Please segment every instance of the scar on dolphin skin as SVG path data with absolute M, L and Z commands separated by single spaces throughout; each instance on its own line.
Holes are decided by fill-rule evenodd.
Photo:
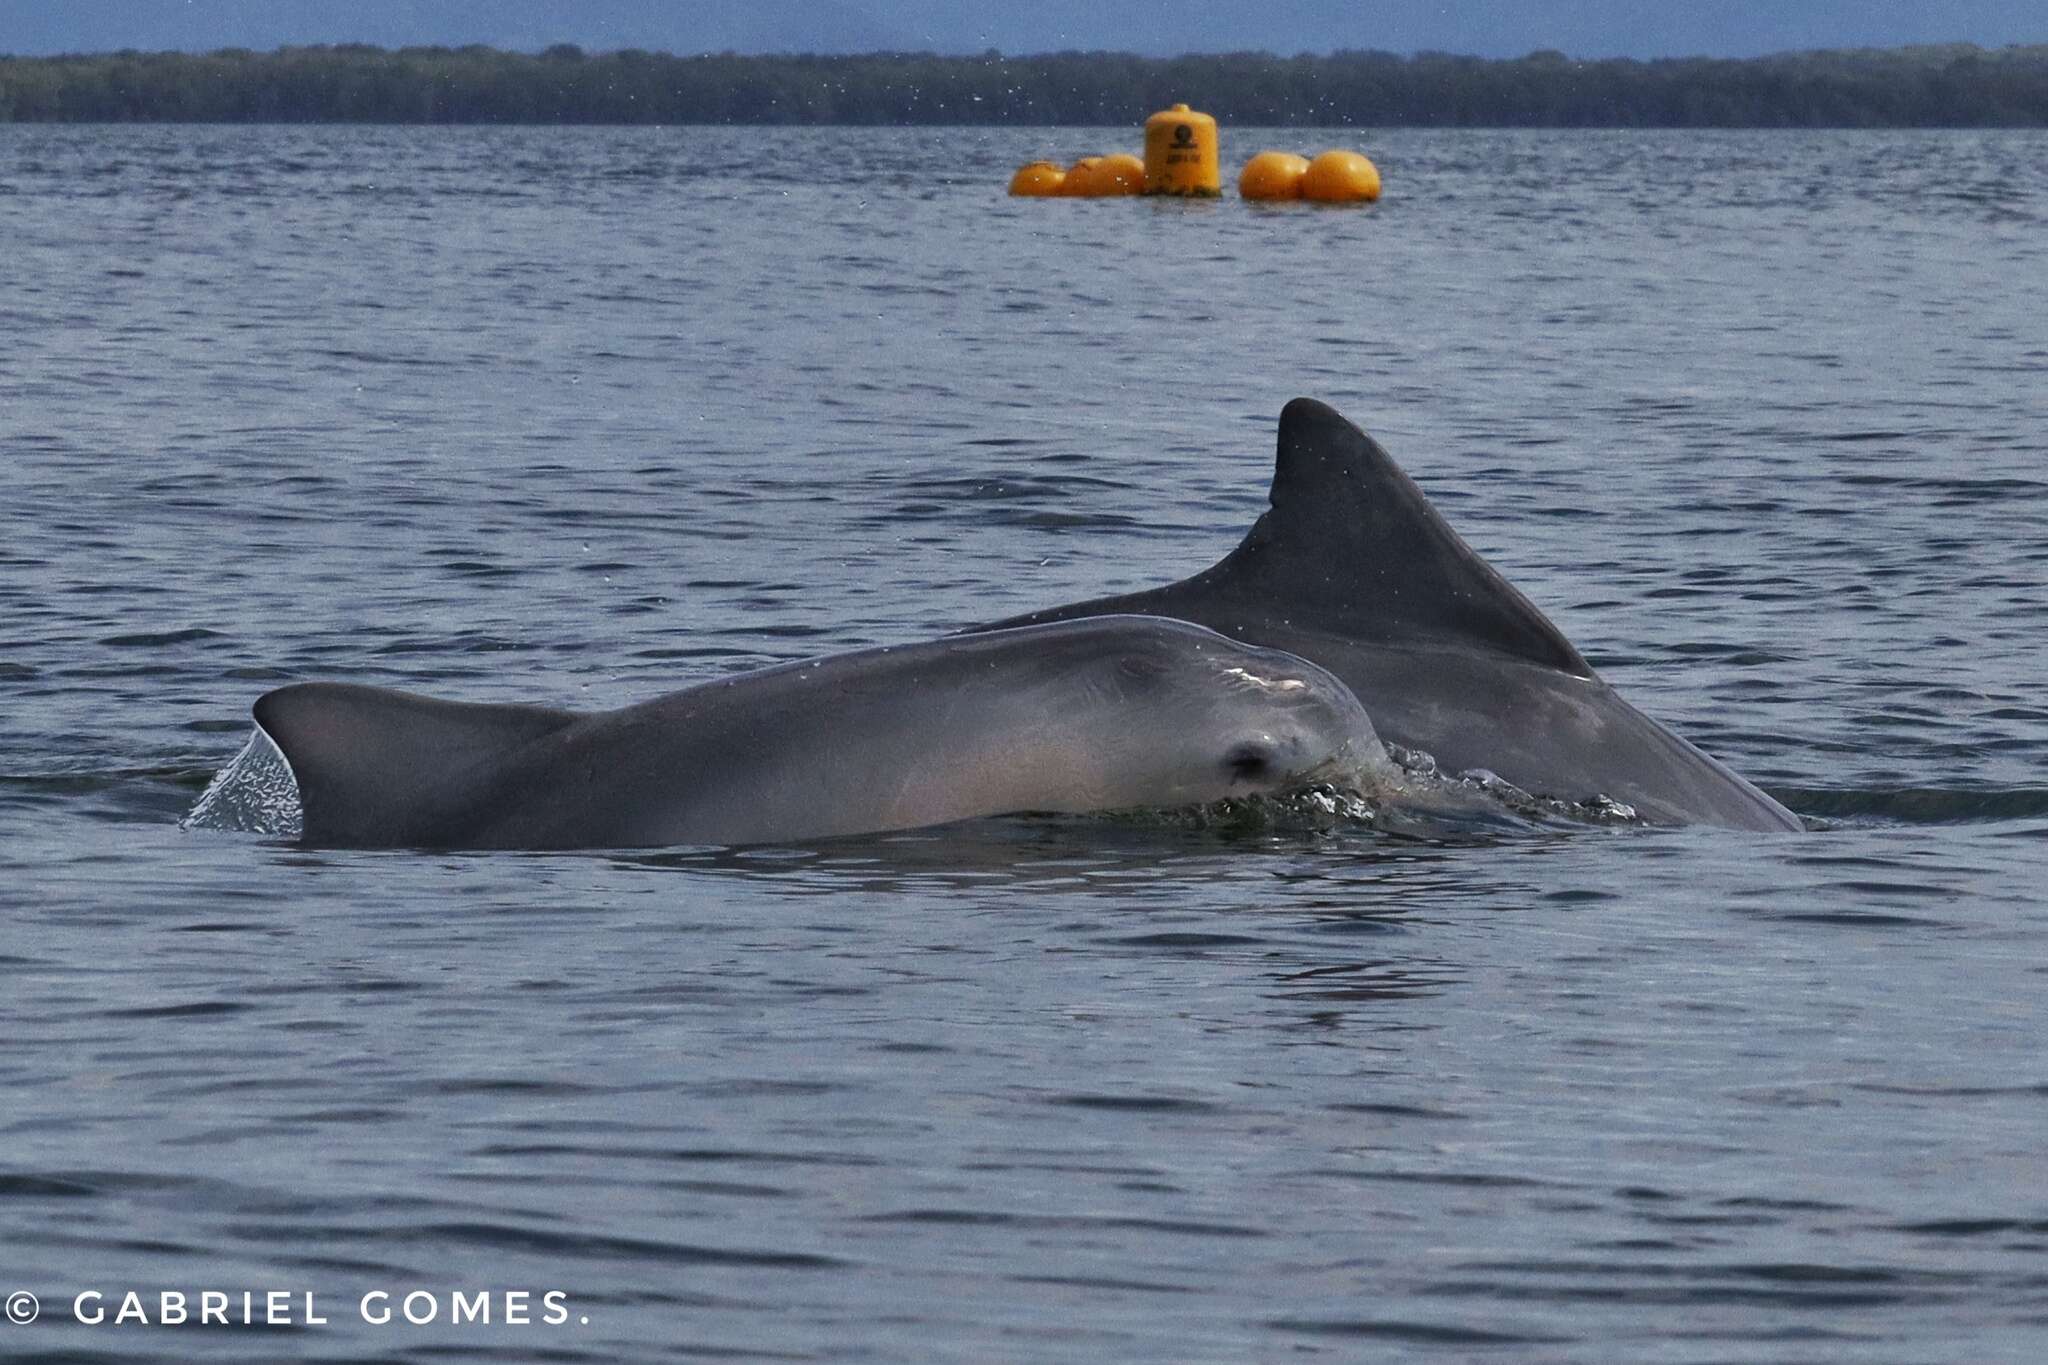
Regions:
M 1225 669 L 1226 675 L 1234 677 L 1251 687 L 1270 692 L 1279 692 L 1297 690 L 1309 686 L 1306 682 L 1300 679 L 1288 678 L 1267 678 L 1256 675 L 1243 668 Z

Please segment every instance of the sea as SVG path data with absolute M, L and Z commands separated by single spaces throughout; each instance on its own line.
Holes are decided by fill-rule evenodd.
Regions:
M 0 126 L 0 1264 L 0 1356 L 39 1361 L 2040 1361 L 2048 1348 L 2048 135 L 2038 131 L 1487 131 L 1223 128 L 1226 176 L 1258 149 L 1365 151 L 1387 186 L 1372 206 L 1007 198 L 1016 165 L 1138 147 L 1128 128 L 872 129 Z M 809 846 L 540 853 L 335 852 L 184 819 L 249 737 L 254 698 L 288 680 L 352 680 L 461 700 L 607 709 L 759 665 L 900 641 L 1192 574 L 1228 551 L 1265 506 L 1277 413 L 1295 395 L 1322 398 L 1383 441 L 1462 535 L 1547 613 L 1622 694 L 1798 811 L 1800 835 L 1610 824 L 1428 838 L 1362 826 L 1028 817 Z

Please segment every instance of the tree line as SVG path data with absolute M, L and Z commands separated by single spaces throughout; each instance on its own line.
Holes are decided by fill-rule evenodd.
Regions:
M 952 57 L 913 53 L 824 56 L 672 55 L 633 50 L 594 54 L 564 44 L 534 55 L 482 47 L 398 49 L 345 45 L 185 54 L 128 52 L 52 57 L 0 57 L 0 122 L 274 122 L 608 124 L 1125 125 L 1175 101 L 1188 101 L 1231 124 L 1288 126 L 1817 127 L 2048 127 L 2048 45 L 1985 50 L 1970 45 L 1803 53 L 1748 59 L 1575 60 L 1551 51 L 1503 61 L 1429 52 L 1408 56 L 1372 51 L 1292 56 L 1246 53 L 1154 58 L 1104 52 Z

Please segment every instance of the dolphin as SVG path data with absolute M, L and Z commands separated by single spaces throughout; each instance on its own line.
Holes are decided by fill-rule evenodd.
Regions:
M 1112 613 L 1152 614 L 1194 622 L 1250 644 L 1287 651 L 1323 666 L 1354 689 L 1386 743 L 1427 752 L 1448 772 L 1487 769 L 1533 795 L 1579 800 L 1600 796 L 1627 803 L 1645 823 L 1714 825 L 1756 831 L 1802 830 L 1800 818 L 1728 768 L 1626 702 L 1532 603 L 1462 540 L 1380 445 L 1328 405 L 1297 397 L 1282 410 L 1270 504 L 1235 550 L 1202 573 L 1161 588 L 1069 604 L 974 628 L 996 630 Z
M 590 714 L 530 706 L 463 704 L 359 685 L 312 682 L 281 687 L 256 700 L 255 722 L 284 756 L 298 789 L 304 842 L 322 846 L 528 849 L 796 842 L 930 826 L 986 815 L 1182 806 L 1277 792 L 1323 780 L 1366 792 L 1396 772 L 1355 695 L 1321 667 L 1281 652 L 1232 640 L 1197 625 L 1145 615 L 1110 615 L 853 652 L 737 674 L 619 710 Z

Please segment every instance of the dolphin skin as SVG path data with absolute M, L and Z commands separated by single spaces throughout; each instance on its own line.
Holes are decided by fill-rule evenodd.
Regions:
M 1354 689 L 1386 742 L 1430 753 L 1448 773 L 1483 768 L 1536 795 L 1580 800 L 1602 795 L 1629 804 L 1645 821 L 1781 832 L 1805 828 L 1795 814 L 1622 699 L 1541 612 L 1458 536 L 1381 446 L 1327 405 L 1299 397 L 1282 411 L 1270 505 L 1234 552 L 1202 573 L 1162 588 L 1070 604 L 993 623 L 991 630 L 1113 613 L 1145 613 L 1200 623 L 1239 640 L 1300 655 L 1323 666 Z
M 620 710 L 586 715 L 537 707 L 461 704 L 353 684 L 292 684 L 258 698 L 254 718 L 286 758 L 298 787 L 305 843 L 323 846 L 523 849 L 791 842 L 922 827 L 986 815 L 1181 806 L 1276 791 L 1324 780 L 1369 791 L 1394 769 L 1354 694 L 1322 668 L 1284 653 L 1231 640 L 1199 626 L 1147 615 L 1110 615 L 850 653 L 738 674 Z

